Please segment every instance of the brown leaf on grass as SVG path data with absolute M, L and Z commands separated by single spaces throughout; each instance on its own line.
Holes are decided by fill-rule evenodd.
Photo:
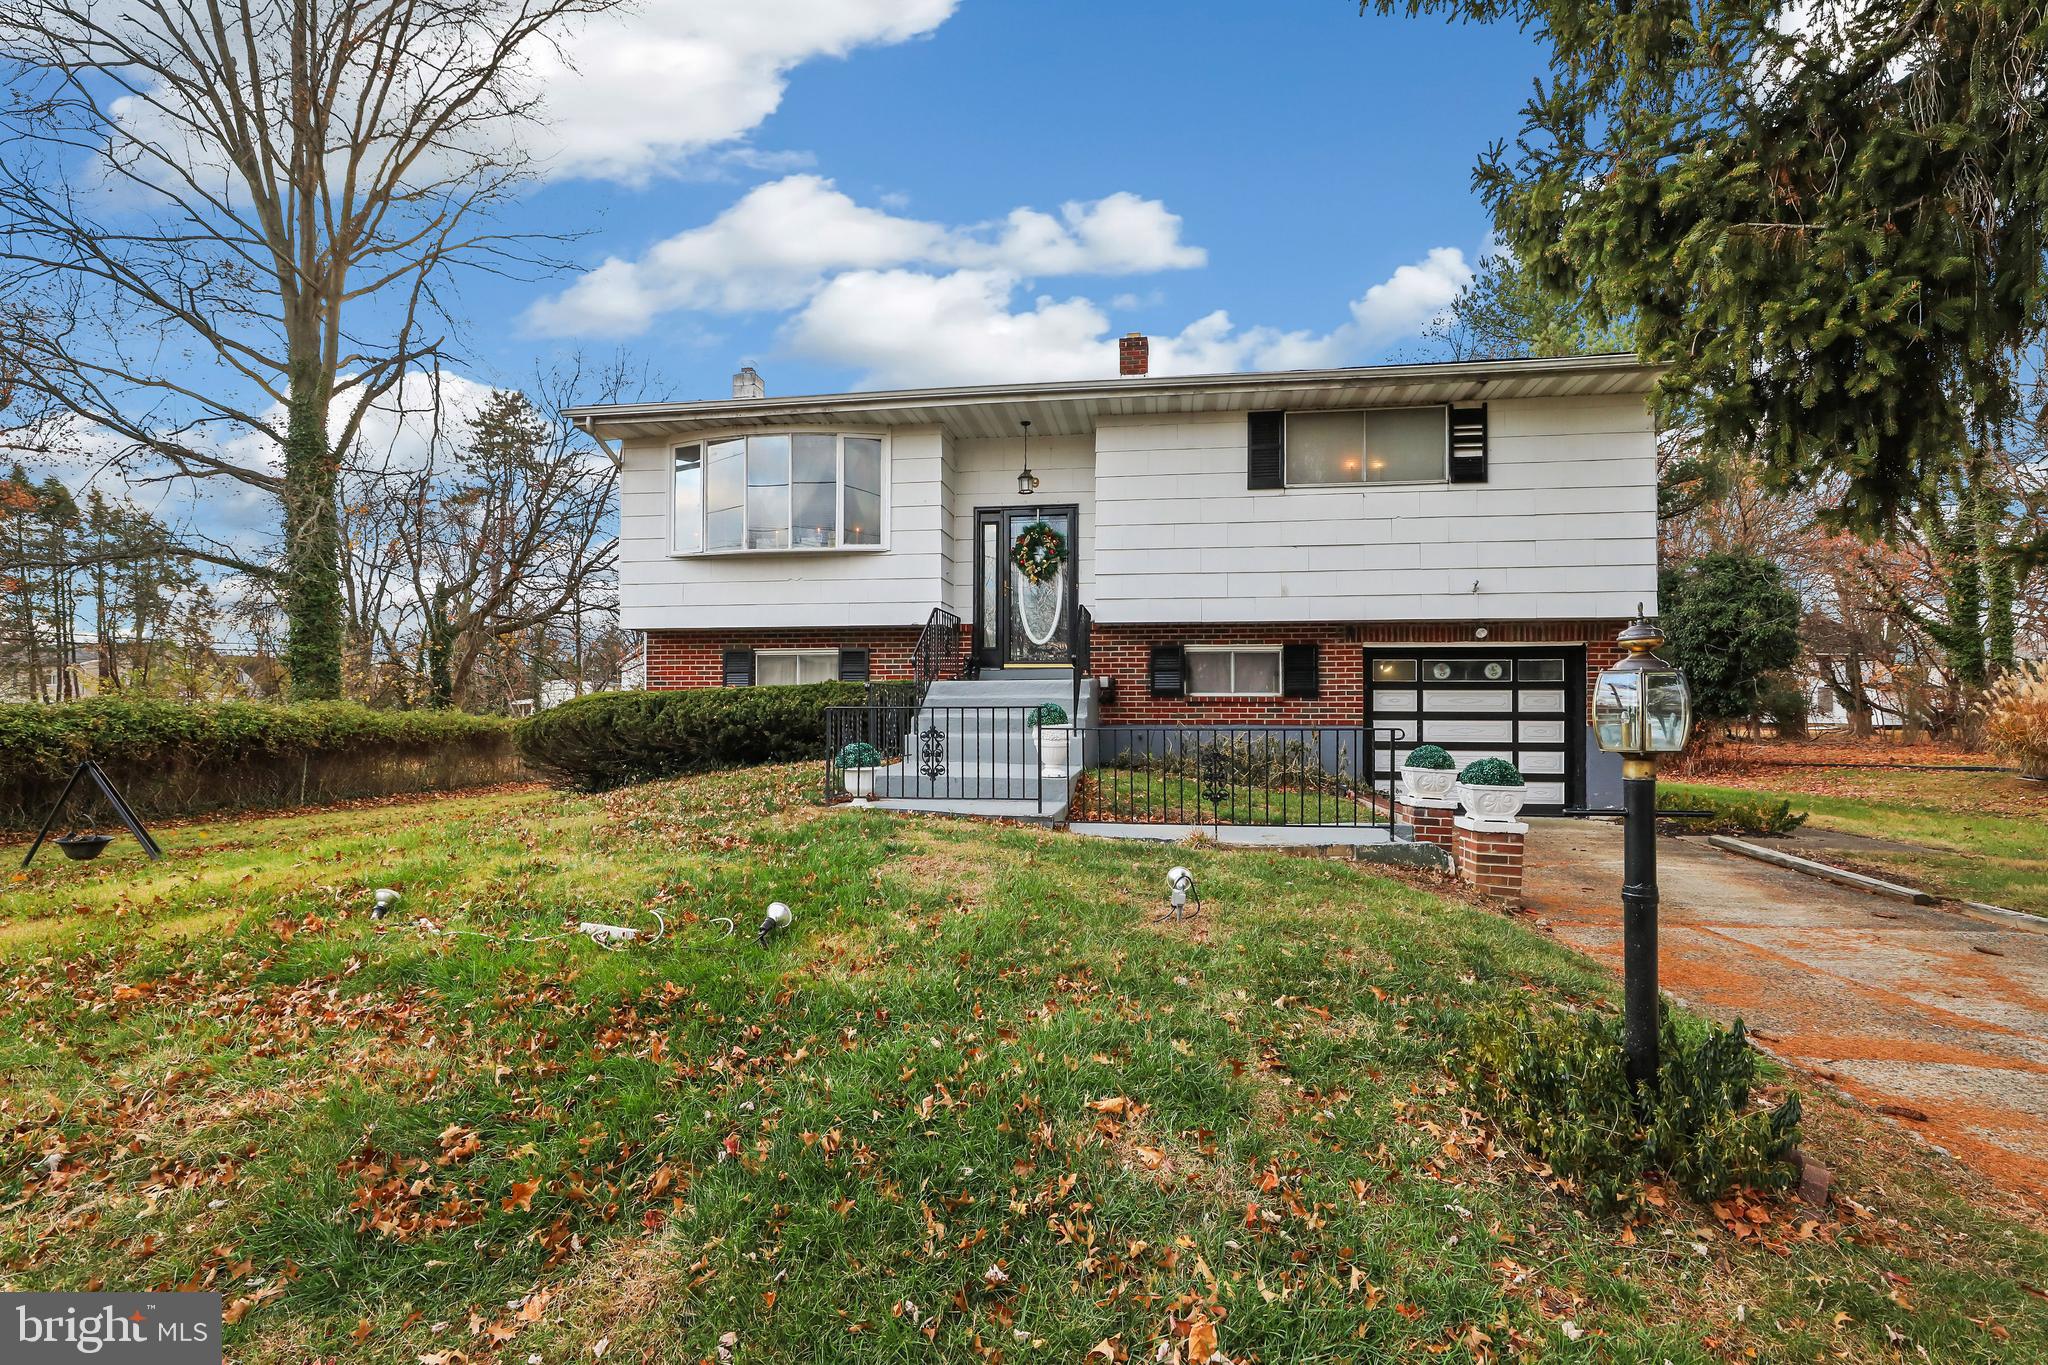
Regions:
M 1098 1112 L 1116 1115 L 1121 1115 L 1125 1113 L 1130 1103 L 1127 1097 L 1119 1095 L 1087 1102 L 1087 1107 Z
M 520 1211 L 530 1211 L 532 1198 L 540 1190 L 542 1183 L 538 1178 L 530 1181 L 515 1181 L 511 1187 L 511 1193 L 500 1200 L 502 1212 Z
M 350 1334 L 351 1338 L 358 1343 L 367 1339 L 374 1332 L 374 1328 L 370 1320 L 366 1317 L 361 1319 Z
M 1205 1365 L 1218 1351 L 1217 1333 L 1214 1324 L 1204 1315 L 1198 1314 L 1190 1321 L 1186 1346 L 1187 1365 Z

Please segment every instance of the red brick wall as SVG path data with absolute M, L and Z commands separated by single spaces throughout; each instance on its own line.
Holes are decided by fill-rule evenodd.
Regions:
M 1189 723 L 1357 724 L 1363 697 L 1363 653 L 1366 645 L 1486 645 L 1547 643 L 1588 645 L 1588 698 L 1593 676 L 1621 653 L 1612 641 L 1625 622 L 1586 620 L 1545 622 L 1487 622 L 1487 639 L 1474 639 L 1475 623 L 1357 623 L 1128 625 L 1096 622 L 1092 632 L 1091 673 L 1115 679 L 1115 702 L 1102 710 L 1104 723 L 1178 722 Z M 1153 698 L 1149 690 L 1150 649 L 1157 644 L 1284 644 L 1305 642 L 1321 644 L 1321 696 L 1313 699 L 1267 698 Z
M 1404 802 L 1396 801 L 1397 819 L 1412 826 L 1414 841 L 1434 844 L 1455 855 L 1456 835 L 1454 828 L 1455 808 L 1411 806 Z
M 915 627 L 818 627 L 753 631 L 696 631 L 660 630 L 647 632 L 647 687 L 653 689 L 712 687 L 723 685 L 723 651 L 728 648 L 767 649 L 794 648 L 865 648 L 870 650 L 870 675 L 875 681 L 910 677 L 910 657 L 920 630 Z
M 1460 827 L 1455 829 L 1454 859 L 1459 878 L 1483 894 L 1519 901 L 1522 897 L 1525 835 L 1518 833 L 1472 830 Z

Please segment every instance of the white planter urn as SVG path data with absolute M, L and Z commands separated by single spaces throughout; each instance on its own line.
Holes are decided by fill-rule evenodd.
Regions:
M 870 768 L 849 768 L 843 770 L 842 779 L 845 791 L 854 798 L 864 800 L 872 797 L 874 784 L 874 770 Z
M 1457 795 L 1467 814 L 1475 819 L 1496 822 L 1513 822 L 1526 800 L 1526 788 L 1522 786 L 1502 786 L 1461 783 L 1457 785 Z
M 1456 768 L 1434 769 L 1403 766 L 1400 770 L 1403 786 L 1409 795 L 1424 799 L 1444 799 L 1450 796 L 1456 783 Z
M 1037 728 L 1042 776 L 1065 777 L 1072 733 L 1070 726 L 1041 726 Z

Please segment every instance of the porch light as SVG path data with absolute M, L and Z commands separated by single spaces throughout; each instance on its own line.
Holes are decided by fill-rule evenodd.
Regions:
M 1028 457 L 1031 420 L 1025 419 L 1020 422 L 1024 447 L 1023 466 L 1017 478 L 1017 487 L 1020 496 L 1030 496 L 1038 490 L 1040 481 L 1030 468 Z
M 1691 719 L 1689 690 L 1682 673 L 1653 652 L 1665 641 L 1661 629 L 1639 613 L 1636 618 L 1617 638 L 1627 656 L 1598 675 L 1593 709 L 1597 742 L 1602 750 L 1638 757 L 1681 752 L 1689 735 Z
M 1628 1078 L 1639 1087 L 1654 1088 L 1659 1070 L 1658 893 L 1656 861 L 1656 806 L 1657 754 L 1681 752 L 1690 733 L 1690 697 L 1683 674 L 1653 652 L 1665 641 L 1661 629 L 1642 615 L 1640 603 L 1636 619 L 1616 637 L 1626 657 L 1599 674 L 1594 699 L 1594 727 L 1601 750 L 1623 754 L 1622 788 L 1625 819 L 1623 873 L 1624 1048 Z

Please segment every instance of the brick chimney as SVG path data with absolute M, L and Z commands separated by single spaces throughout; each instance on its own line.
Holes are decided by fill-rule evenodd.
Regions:
M 752 366 L 743 366 L 732 378 L 732 398 L 737 399 L 760 399 L 765 397 L 765 385 L 757 371 Z
M 1143 333 L 1131 332 L 1119 339 L 1120 375 L 1124 377 L 1137 377 L 1147 375 L 1149 367 L 1149 338 Z

